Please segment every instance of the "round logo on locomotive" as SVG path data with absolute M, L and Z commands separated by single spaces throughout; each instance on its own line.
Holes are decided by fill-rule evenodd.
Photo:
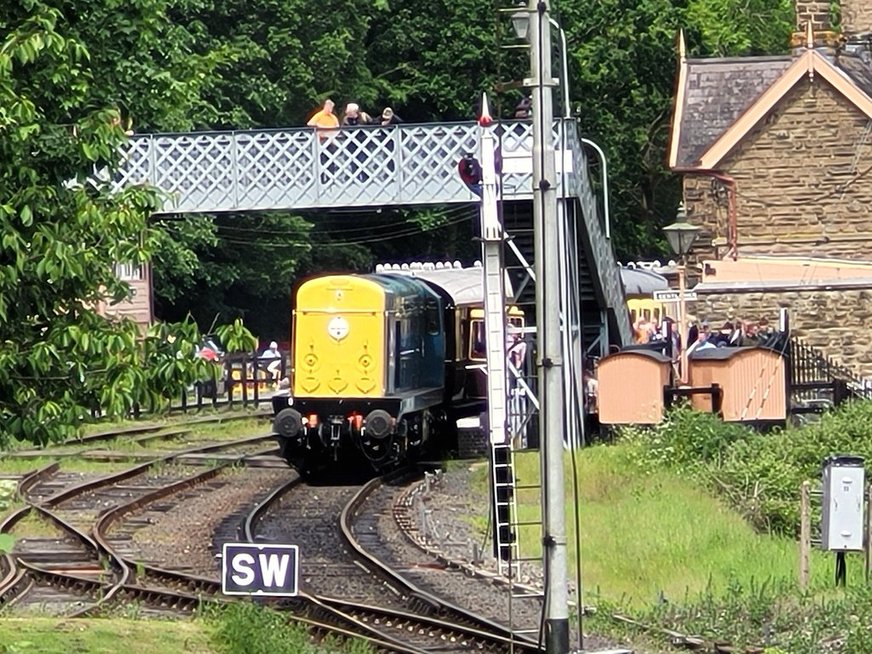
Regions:
M 343 316 L 336 316 L 329 321 L 327 329 L 329 335 L 334 339 L 338 341 L 342 340 L 348 335 L 349 329 L 348 321 Z

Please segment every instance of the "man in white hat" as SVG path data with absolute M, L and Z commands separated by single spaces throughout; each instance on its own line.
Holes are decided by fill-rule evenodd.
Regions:
M 385 107 L 382 113 L 380 120 L 380 124 L 384 126 L 401 123 L 402 121 L 393 111 L 391 107 Z

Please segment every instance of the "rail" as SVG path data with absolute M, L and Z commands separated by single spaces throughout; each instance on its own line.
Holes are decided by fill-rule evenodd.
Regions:
M 629 311 L 626 304 L 626 296 L 620 274 L 620 267 L 615 257 L 611 241 L 606 234 L 606 225 L 599 212 L 590 181 L 586 155 L 574 123 L 570 123 L 566 131 L 567 145 L 573 157 L 572 174 L 567 185 L 568 194 L 578 197 L 586 234 L 584 241 L 585 257 L 590 263 L 589 268 L 593 277 L 593 287 L 599 291 L 601 306 L 613 314 L 622 344 L 633 343 L 633 336 Z
M 818 349 L 806 343 L 797 337 L 791 336 L 789 344 L 790 377 L 789 381 L 791 388 L 806 390 L 812 390 L 808 385 L 817 383 L 828 384 L 835 382 L 844 382 L 850 395 L 857 398 L 866 399 L 872 399 L 872 386 L 847 367 L 837 363 L 831 358 Z

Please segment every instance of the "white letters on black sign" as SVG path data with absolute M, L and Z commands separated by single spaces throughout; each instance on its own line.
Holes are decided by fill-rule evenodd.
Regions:
M 227 595 L 295 596 L 298 592 L 299 557 L 298 545 L 267 545 L 226 543 L 223 547 L 222 574 L 222 592 Z

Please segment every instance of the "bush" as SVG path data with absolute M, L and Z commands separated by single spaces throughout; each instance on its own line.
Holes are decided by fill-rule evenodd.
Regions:
M 758 529 L 777 534 L 796 536 L 799 528 L 799 492 L 803 480 L 820 480 L 823 459 L 834 454 L 854 454 L 872 461 L 872 402 L 848 402 L 837 410 L 825 414 L 819 422 L 766 434 L 759 434 L 739 425 L 724 423 L 711 414 L 698 412 L 682 407 L 670 412 L 663 424 L 649 430 L 629 429 L 621 431 L 620 438 L 632 445 L 632 461 L 642 470 L 663 466 L 680 470 L 695 477 L 714 489 Z
M 269 608 L 245 601 L 240 601 L 224 605 L 211 607 L 206 616 L 213 627 L 212 640 L 218 651 L 230 654 L 331 654 L 337 652 L 347 652 L 351 654 L 372 654 L 372 648 L 367 642 L 355 640 L 327 639 L 321 643 L 313 643 L 304 628 L 290 624 L 285 616 Z
M 696 411 L 683 404 L 670 411 L 662 423 L 649 429 L 630 428 L 619 430 L 618 437 L 621 441 L 632 443 L 637 464 L 644 466 L 666 467 L 682 470 L 695 470 L 706 464 L 719 464 L 731 445 L 749 440 L 754 437 L 754 432 L 743 426 L 724 422 L 713 414 Z

